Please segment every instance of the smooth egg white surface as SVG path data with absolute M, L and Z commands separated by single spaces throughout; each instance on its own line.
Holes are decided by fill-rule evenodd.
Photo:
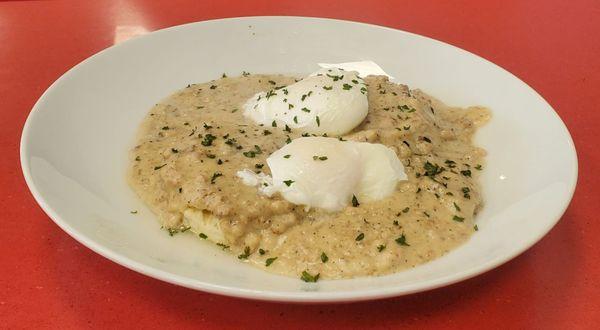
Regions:
M 353 71 L 344 71 L 337 68 L 324 68 L 295 83 L 285 87 L 259 93 L 248 100 L 244 106 L 244 115 L 259 124 L 285 126 L 300 129 L 304 132 L 316 134 L 342 135 L 350 131 L 362 122 L 368 112 L 367 90 L 363 80 Z
M 369 201 L 381 199 L 390 195 L 394 191 L 398 181 L 407 179 L 403 165 L 392 150 L 384 145 L 350 141 L 341 141 L 335 138 L 317 137 L 303 137 L 294 140 L 280 149 L 271 154 L 267 161 L 272 174 L 271 180 L 265 180 L 261 177 L 248 170 L 239 171 L 238 175 L 245 184 L 258 185 L 262 193 L 269 195 L 278 192 L 287 200 L 295 204 L 326 209 L 330 211 L 338 211 L 349 205 L 354 195 L 361 201 Z M 268 187 L 262 184 L 269 182 Z

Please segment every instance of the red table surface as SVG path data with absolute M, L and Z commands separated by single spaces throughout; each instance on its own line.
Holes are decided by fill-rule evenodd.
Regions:
M 366 1 L 285 0 L 271 1 L 178 1 L 17 1 L 0 3 L 0 167 L 0 211 L 2 223 L 0 230 L 0 328 L 51 328 L 124 327 L 133 324 L 141 328 L 169 327 L 178 328 L 395 328 L 405 326 L 420 328 L 598 328 L 600 321 L 600 223 L 597 216 L 600 202 L 598 134 L 600 94 L 600 1 Z M 573 201 L 557 226 L 540 242 L 524 254 L 493 271 L 458 284 L 428 292 L 386 300 L 349 304 L 303 305 L 258 302 L 214 295 L 182 288 L 143 276 L 105 259 L 80 244 L 59 229 L 34 202 L 21 174 L 18 149 L 22 126 L 35 101 L 52 82 L 74 65 L 91 55 L 114 44 L 116 26 L 140 26 L 149 31 L 200 20 L 250 15 L 286 15 L 330 17 L 384 25 L 432 37 L 458 46 L 482 56 L 513 72 L 543 95 L 556 110 L 569 128 L 578 150 L 580 179 Z

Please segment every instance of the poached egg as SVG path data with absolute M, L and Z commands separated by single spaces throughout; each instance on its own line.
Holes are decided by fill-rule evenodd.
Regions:
M 347 133 L 360 124 L 368 114 L 367 90 L 364 81 L 358 75 L 356 71 L 345 71 L 334 67 L 324 68 L 293 84 L 265 92 L 257 93 L 244 104 L 244 115 L 259 124 L 270 125 L 288 126 L 293 129 L 300 129 L 304 132 L 321 135 L 325 134 L 339 136 Z
M 351 203 L 379 200 L 388 196 L 395 190 L 397 182 L 407 178 L 402 164 L 393 150 L 381 144 L 373 144 L 364 142 L 342 141 L 335 138 L 317 137 L 303 137 L 294 140 L 270 155 L 266 160 L 272 174 L 270 177 L 247 170 L 239 171 L 238 175 L 245 184 L 258 186 L 261 192 L 269 196 L 278 192 L 287 200 L 295 204 L 326 209 L 330 211 L 339 211 Z

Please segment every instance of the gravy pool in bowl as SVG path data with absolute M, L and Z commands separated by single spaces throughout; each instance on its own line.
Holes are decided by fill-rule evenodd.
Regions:
M 292 141 L 312 135 L 303 130 L 281 125 L 259 124 L 243 115 L 245 103 L 259 92 L 273 93 L 295 83 L 299 78 L 280 75 L 245 74 L 239 77 L 226 77 L 206 83 L 190 85 L 167 98 L 152 108 L 140 128 L 136 144 L 131 153 L 129 184 L 158 217 L 161 224 L 171 235 L 193 233 L 201 240 L 210 241 L 241 259 L 271 272 L 302 278 L 306 281 L 347 278 L 393 273 L 437 258 L 466 241 L 478 229 L 473 218 L 483 205 L 477 178 L 484 165 L 485 151 L 473 145 L 471 139 L 477 128 L 489 120 L 490 112 L 483 107 L 451 108 L 424 93 L 390 81 L 384 76 L 364 77 L 364 93 L 368 99 L 368 113 L 362 122 L 348 133 L 329 137 L 345 141 L 355 141 L 382 144 L 393 150 L 402 163 L 407 179 L 399 181 L 391 194 L 379 200 L 366 201 L 352 197 L 344 208 L 334 211 L 291 203 L 279 194 L 264 195 L 254 186 L 244 184 L 238 174 L 243 168 L 270 175 L 271 171 L 266 161 L 269 156 Z M 302 111 L 301 104 L 295 104 L 293 111 Z

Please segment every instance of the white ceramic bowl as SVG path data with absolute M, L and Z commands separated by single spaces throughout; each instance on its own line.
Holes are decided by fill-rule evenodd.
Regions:
M 451 284 L 491 269 L 518 255 L 542 238 L 558 221 L 571 199 L 577 180 L 577 161 L 573 142 L 562 121 L 540 95 L 513 75 L 490 62 L 458 48 L 422 36 L 382 27 L 336 20 L 294 17 L 248 17 L 187 24 L 155 32 L 107 49 L 78 64 L 55 82 L 36 103 L 24 127 L 21 144 L 22 169 L 28 185 L 38 203 L 63 230 L 94 251 L 126 267 L 152 277 L 187 287 L 220 294 L 264 300 L 314 302 L 365 300 L 406 294 Z M 386 276 L 305 284 L 297 279 L 271 275 L 248 265 L 191 235 L 168 236 L 124 181 L 128 150 L 131 146 L 137 126 L 154 103 L 190 83 L 208 81 L 226 73 L 234 75 L 246 70 L 255 73 L 309 73 L 316 69 L 319 62 L 335 63 L 372 59 L 399 81 L 424 90 L 450 104 L 458 106 L 483 105 L 493 110 L 493 120 L 476 134 L 476 143 L 488 150 L 487 164 L 482 179 L 486 206 L 477 218 L 479 230 L 470 241 L 442 258 L 407 271 Z

